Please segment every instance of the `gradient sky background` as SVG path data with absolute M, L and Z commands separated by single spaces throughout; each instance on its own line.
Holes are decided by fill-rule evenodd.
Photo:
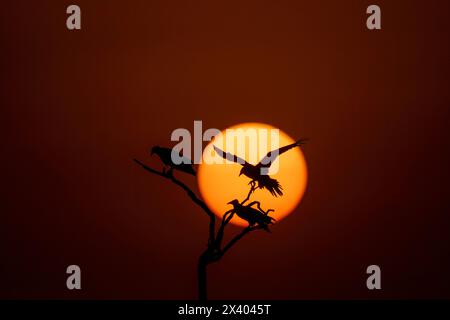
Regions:
M 304 199 L 295 212 L 272 229 L 274 233 L 257 232 L 244 239 L 218 263 L 209 267 L 209 295 L 214 299 L 450 298 L 449 109 L 450 59 L 448 1 L 376 1 L 382 8 L 382 31 L 370 32 L 365 28 L 366 9 L 373 1 L 75 1 L 82 9 L 82 31 L 70 32 L 65 27 L 67 1 L 3 1 L 0 16 L 1 47 L 0 98 L 1 169 L 0 234 L 0 298 L 53 298 L 196 299 L 196 260 L 206 245 L 208 218 L 175 186 L 143 171 L 131 161 L 134 156 L 159 168 L 157 159 L 150 159 L 148 151 L 152 145 L 168 145 L 173 128 L 191 128 L 194 120 L 203 120 L 204 126 L 222 129 L 239 122 L 254 121 L 275 125 L 294 137 L 310 137 L 310 142 L 304 150 L 309 169 L 309 184 Z M 365 270 L 370 263 L 382 266 L 382 291 L 367 291 Z M 67 265 L 78 264 L 82 270 L 82 290 L 76 292 L 65 289 Z

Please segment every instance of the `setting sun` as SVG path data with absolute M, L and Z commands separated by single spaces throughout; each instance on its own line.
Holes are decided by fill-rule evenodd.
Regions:
M 220 157 L 213 149 L 213 145 L 223 147 L 225 152 L 229 152 L 254 165 L 261 160 L 261 153 L 255 154 L 255 146 L 245 142 L 245 148 L 227 148 L 227 131 L 223 130 L 205 149 L 203 155 L 203 160 L 198 169 L 198 183 L 200 192 L 207 205 L 218 217 L 222 218 L 223 214 L 232 208 L 228 203 L 236 198 L 240 202 L 246 198 L 250 188 L 249 183 L 251 179 L 244 175 L 239 175 L 243 165 L 226 160 L 226 163 L 220 163 Z M 288 215 L 296 208 L 304 194 L 307 182 L 307 167 L 301 148 L 296 147 L 280 155 L 271 166 L 269 172 L 270 177 L 278 180 L 282 188 L 283 195 L 277 197 L 273 195 L 266 189 L 257 189 L 251 196 L 250 201 L 259 201 L 263 210 L 274 209 L 270 214 L 278 222 Z M 249 129 L 269 131 L 277 128 L 269 125 L 258 123 L 242 123 L 229 128 L 234 130 L 242 129 L 236 138 L 247 138 L 238 136 Z M 279 147 L 291 144 L 296 141 L 279 129 Z M 241 226 L 247 226 L 248 222 L 234 215 L 231 223 Z M 270 137 L 258 136 L 257 140 L 258 148 L 263 144 L 271 144 L 261 139 L 270 140 Z

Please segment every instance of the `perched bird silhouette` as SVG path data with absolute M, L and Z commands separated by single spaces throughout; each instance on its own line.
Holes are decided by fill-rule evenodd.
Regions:
M 170 148 L 162 147 L 158 146 L 154 146 L 151 150 L 151 155 L 155 154 L 159 156 L 164 165 L 169 167 L 169 174 L 174 169 L 196 176 L 196 173 L 193 167 L 191 160 L 181 155 L 179 155 L 182 160 L 180 164 L 174 163 L 172 157 L 172 149 Z M 165 168 L 163 168 L 163 172 L 165 173 Z
M 247 162 L 243 159 L 230 153 L 223 151 L 214 145 L 214 150 L 222 157 L 227 160 L 241 164 L 243 166 L 240 171 L 239 176 L 243 174 L 251 179 L 250 184 L 254 185 L 257 181 L 259 189 L 266 189 L 275 197 L 283 195 L 282 188 L 279 182 L 268 175 L 268 169 L 278 156 L 291 149 L 305 144 L 306 139 L 301 139 L 293 143 L 269 152 L 266 155 L 258 164 L 254 165 Z
M 233 205 L 233 209 L 234 213 L 242 219 L 248 222 L 250 227 L 257 224 L 265 230 L 270 232 L 268 225 L 272 224 L 276 220 L 268 215 L 269 212 L 275 210 L 271 209 L 267 210 L 266 212 L 261 209 L 259 202 L 255 201 L 247 205 L 242 205 L 236 198 L 228 203 L 229 204 Z M 255 204 L 258 204 L 258 209 L 251 207 Z

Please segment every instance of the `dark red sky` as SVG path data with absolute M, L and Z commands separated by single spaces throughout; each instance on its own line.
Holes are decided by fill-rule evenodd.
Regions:
M 245 121 L 267 122 L 294 136 L 311 138 L 304 150 L 310 178 L 306 195 L 296 211 L 273 229 L 272 235 L 259 231 L 242 240 L 220 263 L 211 266 L 209 274 L 210 298 L 289 299 L 344 298 L 450 298 L 449 116 L 450 55 L 448 14 L 450 5 L 447 1 L 376 1 L 382 8 L 382 31 L 370 32 L 365 27 L 365 9 L 372 1 L 78 1 L 82 11 L 82 31 L 70 32 L 65 27 L 65 9 L 72 1 L 2 1 L 1 22 L 0 125 L 2 159 L 0 245 L 0 298 L 86 298 L 190 299 L 196 297 L 196 259 L 206 245 L 207 219 L 176 186 L 144 172 L 131 161 L 135 156 L 159 167 L 158 161 L 149 159 L 148 149 L 155 144 L 168 145 L 173 128 L 191 128 L 194 120 L 203 120 L 205 127 L 222 128 Z M 67 291 L 65 268 L 71 264 L 81 265 L 83 289 L 79 292 Z M 365 289 L 366 266 L 378 263 L 382 270 L 382 290 L 376 292 Z

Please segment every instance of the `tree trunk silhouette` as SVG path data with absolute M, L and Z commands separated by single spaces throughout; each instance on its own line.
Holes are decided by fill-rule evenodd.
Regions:
M 207 251 L 203 253 L 199 256 L 198 263 L 197 273 L 198 281 L 198 299 L 201 301 L 206 301 L 207 299 L 207 267 L 210 262 Z
M 233 210 L 227 211 L 223 217 L 219 230 L 216 235 L 215 215 L 206 205 L 189 187 L 179 180 L 174 177 L 172 171 L 166 172 L 160 172 L 148 166 L 136 159 L 133 160 L 144 169 L 149 172 L 169 180 L 184 190 L 194 203 L 198 205 L 209 217 L 209 232 L 207 249 L 201 254 L 198 260 L 197 270 L 198 284 L 198 299 L 201 301 L 206 301 L 208 297 L 207 294 L 207 268 L 209 264 L 219 261 L 226 252 L 245 235 L 251 231 L 261 229 L 262 227 L 258 225 L 248 227 L 244 229 L 236 235 L 226 244 L 222 247 L 222 242 L 225 228 L 232 218 L 234 214 Z M 242 204 L 249 200 L 250 196 L 256 188 L 253 184 L 246 198 L 240 203 Z

